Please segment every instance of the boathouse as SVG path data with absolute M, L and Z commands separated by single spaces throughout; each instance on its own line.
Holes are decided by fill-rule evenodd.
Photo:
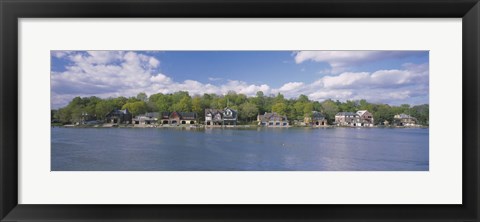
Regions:
M 197 123 L 197 114 L 194 112 L 179 112 L 173 111 L 175 112 L 162 112 L 161 117 L 161 124 L 164 125 L 192 125 Z
M 370 127 L 374 126 L 374 119 L 372 113 L 371 113 L 366 110 L 360 110 L 355 113 L 359 116 L 360 122 L 360 126 L 366 126 Z
M 117 109 L 115 109 L 107 113 L 105 117 L 106 123 L 119 124 L 130 124 L 132 121 L 132 115 L 128 110 L 128 109 L 121 110 Z
M 402 113 L 403 114 L 398 114 L 394 116 L 394 122 L 393 122 L 395 126 L 415 126 L 417 123 L 418 122 L 416 118 L 406 114 Z
M 311 116 L 307 117 L 304 118 L 304 123 L 313 127 L 318 127 L 327 126 L 328 124 L 326 119 L 324 115 L 317 111 L 312 111 Z
M 351 112 L 340 112 L 335 115 L 335 125 L 340 126 L 356 126 L 360 123 L 360 119 L 358 114 Z
M 137 116 L 133 118 L 132 123 L 136 125 L 153 125 L 157 123 L 159 119 L 160 115 L 160 113 L 156 112 L 147 112 L 147 113 L 140 115 Z
M 258 115 L 257 117 L 258 125 L 262 126 L 271 127 L 288 127 L 289 125 L 288 120 L 286 115 L 281 115 L 277 113 L 273 112 L 274 113 L 269 113 L 265 112 L 264 115 Z
M 237 110 L 234 110 L 227 107 L 228 108 L 222 109 L 224 110 L 218 109 L 205 109 L 205 125 L 209 126 L 218 125 L 235 125 L 237 124 L 238 114 Z

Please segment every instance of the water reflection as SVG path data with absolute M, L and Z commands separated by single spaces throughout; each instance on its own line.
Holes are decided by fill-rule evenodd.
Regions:
M 343 171 L 362 170 L 428 170 L 428 129 L 334 128 L 321 129 L 299 128 L 277 129 L 260 128 L 242 129 L 181 129 L 175 128 L 145 129 L 114 128 L 110 129 L 78 128 L 52 128 L 52 170 L 92 170 L 103 171 L 126 170 L 190 171 L 205 170 L 237 170 L 274 171 L 279 170 L 322 171 L 339 170 Z

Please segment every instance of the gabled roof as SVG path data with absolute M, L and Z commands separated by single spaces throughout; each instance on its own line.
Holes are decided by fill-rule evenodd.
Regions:
M 324 119 L 325 117 L 324 115 L 317 111 L 312 111 L 312 118 L 315 119 Z
M 274 113 L 268 113 L 266 112 L 262 117 L 261 115 L 262 121 L 269 121 L 271 119 L 278 119 L 282 120 L 287 121 L 287 119 L 286 115 L 282 115 L 284 116 L 277 114 L 279 113 L 272 112 Z
M 363 116 L 366 112 L 369 112 L 366 110 L 360 110 L 356 112 L 359 116 Z
M 161 118 L 164 119 L 168 119 L 172 118 L 172 116 L 176 115 L 181 119 L 193 120 L 197 118 L 197 114 L 194 112 L 179 112 L 176 111 L 172 112 L 162 112 Z
M 117 109 L 115 109 L 106 114 L 107 116 L 112 115 L 126 115 L 131 113 L 128 110 L 128 109 L 121 110 Z
M 205 115 L 210 114 L 213 116 L 218 113 L 221 113 L 221 110 L 217 109 L 205 109 Z
M 180 113 L 180 118 L 183 119 L 195 119 L 197 116 L 198 115 L 194 112 L 180 112 L 179 115 Z
M 162 111 L 161 116 L 163 119 L 168 119 L 170 115 L 170 112 L 163 112 Z
M 160 117 L 160 113 L 158 112 L 147 112 L 147 113 L 139 115 L 136 117 L 139 118 L 145 117 L 152 118 L 156 118 Z

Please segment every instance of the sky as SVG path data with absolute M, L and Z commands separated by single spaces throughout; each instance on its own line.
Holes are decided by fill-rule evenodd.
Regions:
M 295 98 L 302 94 L 307 95 L 311 100 L 322 101 L 329 99 L 344 101 L 365 99 L 370 102 L 394 105 L 407 104 L 416 105 L 429 103 L 429 51 L 423 51 L 51 51 L 51 108 L 59 108 L 64 106 L 76 96 L 84 97 L 95 96 L 102 98 L 123 96 L 128 97 L 135 96 L 142 91 L 148 95 L 159 93 L 173 93 L 179 91 L 187 91 L 192 95 L 201 95 L 208 93 L 225 94 L 232 90 L 253 97 L 257 91 L 263 91 L 265 95 L 283 94 L 287 98 Z

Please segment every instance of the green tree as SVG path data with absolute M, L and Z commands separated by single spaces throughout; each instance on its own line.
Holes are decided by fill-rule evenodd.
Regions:
M 312 113 L 314 109 L 314 107 L 313 103 L 308 102 L 308 103 L 305 104 L 304 107 L 303 111 L 304 115 L 304 117 L 311 117 Z
M 298 97 L 297 101 L 302 102 L 304 103 L 309 102 L 308 96 L 302 94 Z
M 187 112 L 191 111 L 192 105 L 191 97 L 187 96 L 185 96 L 172 106 L 174 111 Z
M 329 124 L 332 124 L 335 120 L 335 115 L 339 112 L 339 108 L 336 102 L 333 101 L 329 99 L 330 100 L 325 100 L 325 101 L 321 103 L 322 109 Z
M 287 105 L 286 107 L 285 103 L 279 102 L 280 103 L 275 103 L 272 107 L 272 112 L 275 112 L 279 114 L 280 115 L 286 115 L 287 109 Z
M 140 92 L 142 93 L 138 93 L 136 97 L 137 100 L 146 102 L 148 101 L 148 97 L 146 93 L 144 92 Z
M 294 115 L 295 119 L 299 120 L 303 118 L 304 116 L 304 110 L 306 102 L 298 101 L 294 103 L 293 108 L 295 114 Z
M 198 117 L 201 119 L 203 119 L 205 114 L 204 113 L 204 107 L 202 103 L 202 98 L 198 96 L 195 96 L 192 100 L 192 111 L 197 113 Z
M 258 109 L 256 105 L 252 103 L 248 102 L 240 105 L 239 109 L 239 117 L 240 117 L 245 120 L 247 120 L 250 122 L 258 113 Z
M 146 102 L 142 101 L 139 101 L 131 103 L 127 103 L 121 108 L 124 109 L 128 109 L 130 113 L 131 112 L 133 116 L 136 116 L 140 114 L 143 114 L 148 111 L 147 110 L 148 106 L 147 106 Z

